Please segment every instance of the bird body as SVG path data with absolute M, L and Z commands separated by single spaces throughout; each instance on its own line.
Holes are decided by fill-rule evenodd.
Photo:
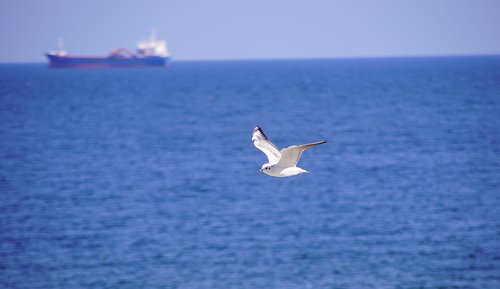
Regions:
M 285 148 L 280 151 L 267 137 L 258 125 L 253 131 L 252 139 L 254 146 L 265 153 L 269 162 L 263 165 L 260 171 L 268 175 L 276 177 L 288 177 L 307 172 L 308 171 L 296 166 L 304 150 L 311 147 L 326 143 L 326 141 L 321 141 L 299 145 L 295 145 Z
M 302 173 L 309 172 L 299 167 L 285 167 L 285 168 L 278 166 L 271 166 L 271 169 L 266 171 L 267 170 L 260 170 L 263 172 L 267 174 L 268 175 L 276 177 L 288 177 L 297 175 Z

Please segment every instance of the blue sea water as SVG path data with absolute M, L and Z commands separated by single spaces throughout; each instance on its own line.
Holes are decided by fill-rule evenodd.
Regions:
M 500 57 L 453 57 L 278 61 L 175 62 L 167 69 L 50 69 L 43 65 L 0 65 L 0 288 L 427 288 L 500 288 Z M 251 144 L 251 131 L 259 124 L 278 147 L 326 139 L 328 143 L 305 151 L 299 165 L 311 173 L 291 178 L 272 178 L 258 172 L 266 157 Z

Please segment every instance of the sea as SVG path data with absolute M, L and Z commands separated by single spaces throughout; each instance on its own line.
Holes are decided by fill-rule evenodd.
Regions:
M 0 288 L 44 289 L 49 288 L 177 288 L 181 289 L 272 288 L 294 289 L 315 288 L 479 289 L 500 288 L 500 56 L 218 61 L 175 61 L 165 68 L 55 69 L 43 64 L 0 64 Z M 310 172 L 289 178 L 274 178 L 258 172 L 267 157 L 251 143 L 252 130 L 259 124 L 273 143 L 280 148 L 313 141 L 329 142 L 305 151 L 298 165 Z

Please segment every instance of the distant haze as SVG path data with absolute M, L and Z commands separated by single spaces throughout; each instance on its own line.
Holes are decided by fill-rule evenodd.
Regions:
M 152 29 L 156 29 L 159 36 L 167 40 L 171 54 L 175 60 L 319 58 L 399 56 L 459 55 L 500 54 L 500 0 L 425 0 L 403 1 L 393 0 L 363 1 L 359 0 L 325 1 L 226 1 L 222 0 L 202 1 L 125 1 L 1 0 L 0 5 L 0 62 L 44 62 L 44 51 L 56 48 L 58 37 L 62 37 L 67 51 L 71 54 L 86 55 L 107 55 L 111 49 L 120 47 L 134 49 L 137 41 L 147 37 Z

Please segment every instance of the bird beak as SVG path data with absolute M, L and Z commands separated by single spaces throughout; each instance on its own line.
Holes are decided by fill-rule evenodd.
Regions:
M 263 172 L 262 168 L 261 170 L 260 168 L 259 172 Z

